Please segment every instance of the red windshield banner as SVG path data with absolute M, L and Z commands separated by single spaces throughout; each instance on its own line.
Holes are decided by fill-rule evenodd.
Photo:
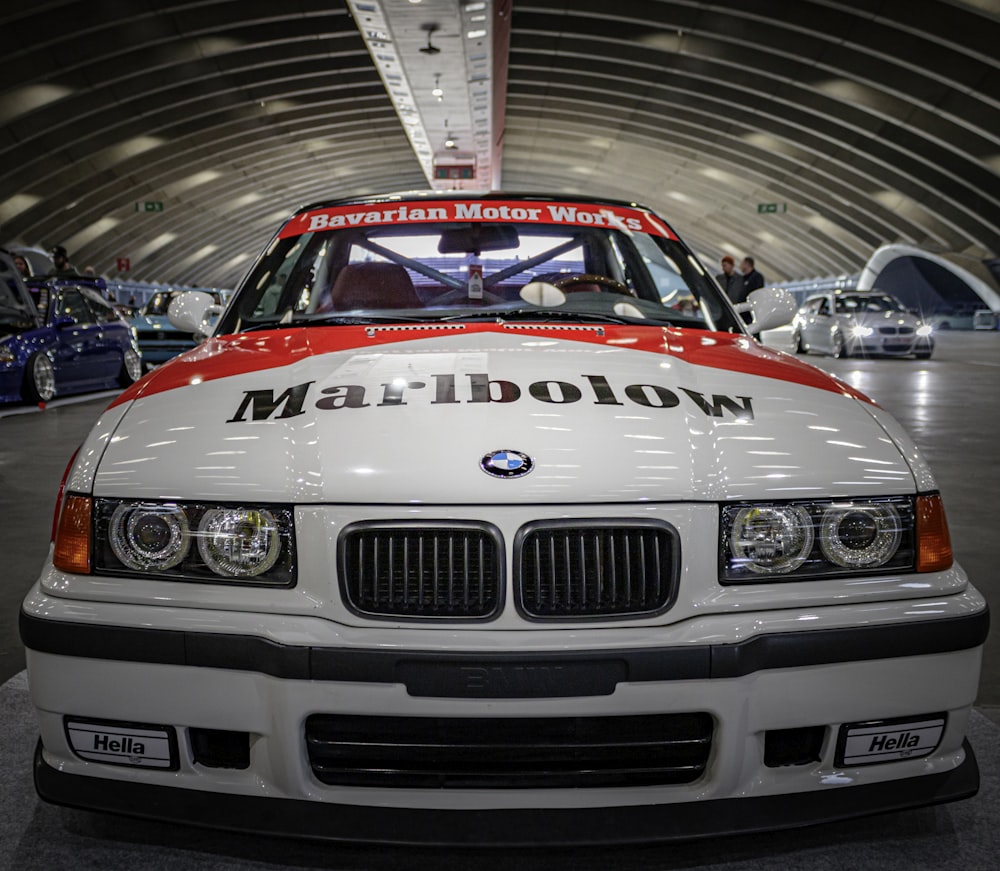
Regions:
M 476 200 L 429 200 L 421 201 L 358 204 L 313 210 L 296 215 L 280 231 L 281 238 L 313 232 L 363 226 L 420 224 L 434 222 L 507 222 L 525 224 L 608 227 L 628 231 L 639 232 L 671 239 L 678 238 L 655 215 L 638 208 L 592 204 L 525 201 Z

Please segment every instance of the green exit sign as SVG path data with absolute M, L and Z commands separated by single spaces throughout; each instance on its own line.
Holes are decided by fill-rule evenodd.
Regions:
M 787 212 L 787 203 L 759 203 L 757 206 L 758 213 L 772 213 Z
M 136 212 L 164 212 L 164 203 L 161 201 L 142 201 L 136 203 Z

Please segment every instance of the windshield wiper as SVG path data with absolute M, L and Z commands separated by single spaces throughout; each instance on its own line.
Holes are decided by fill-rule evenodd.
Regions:
M 542 322 L 551 321 L 579 321 L 597 323 L 633 324 L 646 319 L 628 318 L 607 314 L 549 309 L 526 308 L 509 310 L 479 310 L 442 318 L 441 321 L 471 320 L 522 321 L 530 320 Z
M 321 317 L 314 317 L 293 321 L 294 325 L 300 326 L 325 325 L 365 325 L 383 323 L 423 323 L 429 320 L 437 320 L 423 317 L 396 315 L 328 315 Z
M 428 322 L 429 318 L 395 315 L 365 315 L 331 314 L 318 317 L 314 316 L 297 317 L 292 319 L 283 318 L 273 318 L 243 326 L 240 332 L 298 327 L 319 326 L 338 326 L 367 325 L 383 323 L 419 323 Z

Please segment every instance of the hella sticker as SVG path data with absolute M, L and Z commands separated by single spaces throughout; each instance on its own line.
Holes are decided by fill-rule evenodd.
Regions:
M 837 765 L 856 766 L 919 758 L 933 753 L 940 743 L 946 724 L 946 715 L 940 714 L 918 719 L 898 719 L 843 725 L 839 736 Z
M 176 739 L 172 727 L 147 726 L 96 720 L 67 719 L 65 725 L 68 741 L 77 756 L 88 761 L 117 765 L 176 770 L 177 764 Z
M 529 456 L 521 452 L 509 450 L 498 450 L 485 455 L 481 460 L 480 465 L 483 471 L 492 476 L 500 478 L 514 478 L 523 476 L 529 473 L 533 467 L 533 462 Z

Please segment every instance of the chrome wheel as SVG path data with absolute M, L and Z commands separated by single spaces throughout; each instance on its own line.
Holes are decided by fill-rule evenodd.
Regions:
M 51 360 L 43 353 L 36 353 L 27 362 L 22 393 L 25 400 L 31 402 L 46 402 L 52 399 L 56 391 L 54 370 Z
M 832 357 L 840 358 L 845 356 L 844 349 L 844 341 L 842 336 L 839 332 L 833 334 L 832 341 Z

